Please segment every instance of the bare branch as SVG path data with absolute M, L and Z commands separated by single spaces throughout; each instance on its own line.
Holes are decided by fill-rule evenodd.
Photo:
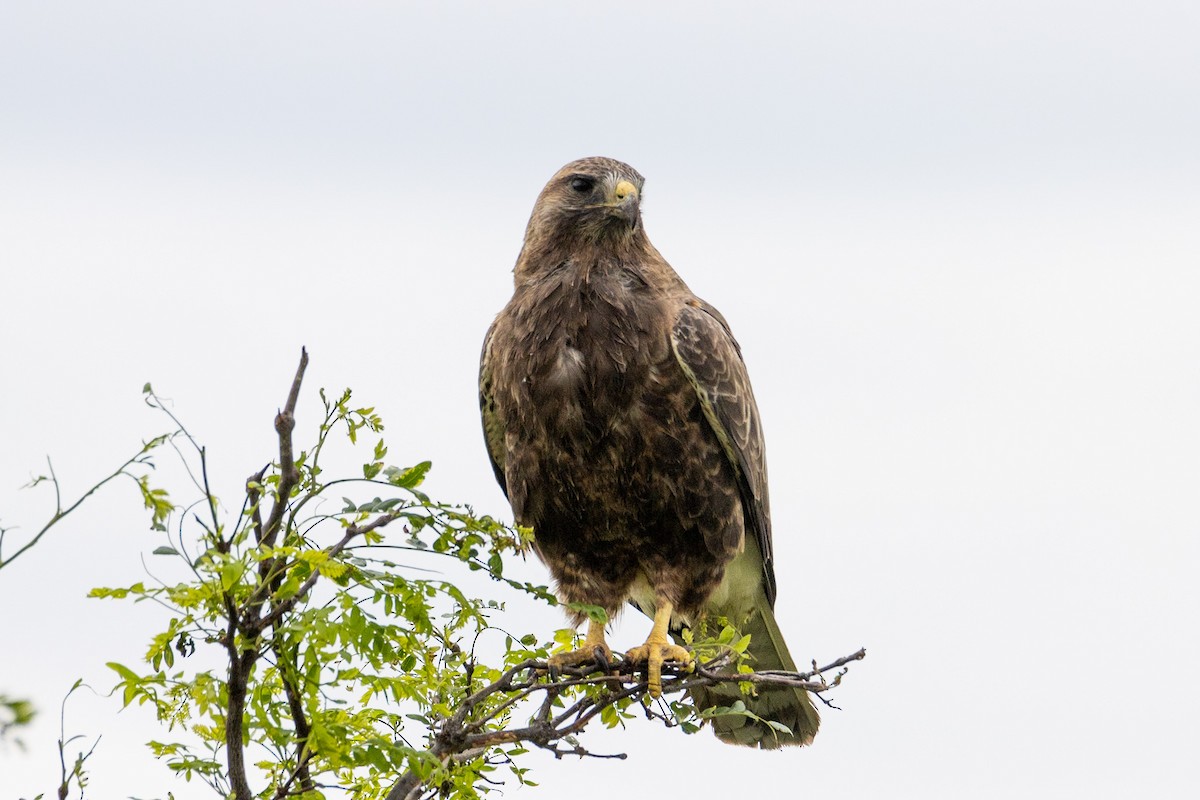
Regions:
M 85 501 L 105 485 L 123 475 L 137 481 L 137 477 L 128 471 L 132 465 L 146 463 L 148 452 L 169 437 L 160 437 L 146 443 L 138 453 L 127 460 L 114 471 L 94 485 L 64 509 L 62 505 L 61 487 L 51 461 L 47 458 L 50 475 L 45 478 L 37 478 L 27 485 L 32 486 L 47 480 L 52 484 L 55 495 L 55 512 L 48 522 L 29 540 L 20 547 L 9 557 L 5 558 L 0 553 L 0 570 L 7 566 L 34 546 L 58 523 L 76 509 Z
M 206 448 L 200 447 L 199 454 L 203 486 L 203 493 L 206 500 L 211 517 L 213 526 L 212 531 L 214 537 L 220 539 L 220 522 L 217 509 L 217 500 L 210 487 L 207 465 Z
M 262 543 L 269 547 L 273 546 L 282 523 L 291 494 L 299 479 L 299 474 L 295 465 L 292 436 L 295 425 L 294 414 L 304 374 L 308 364 L 308 356 L 306 350 L 302 347 L 302 355 L 284 408 L 275 417 L 275 429 L 279 438 L 280 466 L 281 473 L 274 506 L 263 533 Z
M 696 674 L 704 679 L 714 681 L 714 685 L 721 682 L 742 681 L 765 686 L 795 686 L 817 693 L 831 686 L 824 681 L 815 682 L 811 679 L 855 661 L 863 660 L 866 655 L 865 649 L 861 648 L 854 653 L 838 659 L 822 667 L 811 670 L 803 673 L 772 670 L 752 673 L 733 673 L 713 671 L 702 666 L 696 668 Z
M 251 509 L 253 529 L 256 543 L 261 544 L 264 536 L 264 524 L 260 506 L 262 481 L 269 467 L 269 464 L 249 477 L 246 483 L 246 503 Z M 265 566 L 260 566 L 260 570 L 266 570 Z

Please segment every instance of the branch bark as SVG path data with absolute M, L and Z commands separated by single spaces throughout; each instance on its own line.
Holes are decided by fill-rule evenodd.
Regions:
M 299 479 L 299 474 L 295 466 L 292 437 L 295 424 L 294 414 L 304 374 L 308 364 L 308 356 L 306 350 L 302 348 L 301 358 L 284 408 L 276 414 L 275 429 L 279 438 L 281 477 L 271 514 L 265 526 L 261 542 L 268 547 L 274 546 L 291 494 Z

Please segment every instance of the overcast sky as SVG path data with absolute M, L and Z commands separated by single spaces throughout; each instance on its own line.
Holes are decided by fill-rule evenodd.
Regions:
M 811 749 L 754 753 L 642 724 L 592 739 L 597 751 L 628 751 L 627 762 L 532 762 L 541 789 L 508 790 L 509 798 L 644 796 L 665 781 L 683 796 L 786 792 L 804 797 L 1180 797 L 1199 784 L 1200 613 L 1200 8 L 1195 2 L 434 3 L 5 2 L 0 25 L 0 523 L 34 530 L 53 511 L 50 492 L 18 490 L 50 455 L 69 495 L 82 490 L 166 425 L 139 401 L 149 380 L 209 448 L 219 493 L 229 500 L 273 451 L 272 414 L 282 402 L 302 344 L 313 356 L 299 424 L 316 425 L 315 388 L 349 386 L 387 418 L 395 461 L 433 460 L 430 493 L 509 519 L 483 450 L 475 393 L 478 349 L 488 323 L 507 300 L 524 225 L 539 188 L 566 161 L 592 154 L 625 159 L 647 177 L 643 214 L 650 237 L 696 292 L 724 311 L 743 346 L 767 431 L 779 583 L 778 616 L 798 661 L 827 660 L 866 646 Z M 83 599 L 89 588 L 144 579 L 140 556 L 158 546 L 128 485 L 102 494 L 0 577 L 0 692 L 32 697 L 42 713 L 24 752 L 0 747 L 0 797 L 51 793 L 57 776 L 57 704 L 76 678 L 111 686 L 106 660 L 135 662 L 156 629 L 148 609 Z M 93 759 L 90 797 L 208 797 L 203 786 L 175 783 L 140 744 L 156 734 L 148 712 L 86 694 L 68 706 L 68 731 L 105 735 Z M 630 613 L 610 638 L 620 648 L 641 643 L 649 621 Z M 513 622 L 552 630 L 554 616 Z

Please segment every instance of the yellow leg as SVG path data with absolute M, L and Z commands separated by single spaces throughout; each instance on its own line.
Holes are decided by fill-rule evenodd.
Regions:
M 661 671 L 663 663 L 669 660 L 687 664 L 691 664 L 692 656 L 688 650 L 671 642 L 668 635 L 668 629 L 674 606 L 670 602 L 663 601 L 656 611 L 652 628 L 645 644 L 627 652 L 626 656 L 630 661 L 639 663 L 645 661 L 647 665 L 647 675 L 648 689 L 651 696 L 656 698 L 662 695 Z
M 551 669 L 556 670 L 566 667 L 582 666 L 597 663 L 599 658 L 608 663 L 612 662 L 612 652 L 605 640 L 605 624 L 589 619 L 587 631 L 583 645 L 580 649 L 565 653 L 561 653 L 550 656 L 548 663 Z M 601 651 L 598 657 L 597 648 Z

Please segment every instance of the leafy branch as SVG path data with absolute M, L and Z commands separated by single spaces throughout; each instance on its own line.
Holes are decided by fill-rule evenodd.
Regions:
M 599 754 L 588 751 L 575 737 L 596 719 L 629 719 L 629 708 L 639 707 L 646 717 L 691 733 L 699 729 L 699 721 L 724 714 L 745 715 L 745 704 L 699 711 L 680 698 L 693 689 L 727 684 L 800 687 L 818 696 L 839 685 L 847 664 L 865 658 L 864 649 L 807 672 L 774 671 L 757 673 L 737 670 L 740 649 L 726 646 L 721 654 L 694 667 L 669 663 L 663 669 L 662 697 L 651 699 L 648 682 L 637 674 L 637 664 L 623 658 L 600 669 L 566 668 L 561 677 L 546 679 L 551 670 L 546 660 L 529 659 L 506 670 L 499 678 L 466 697 L 453 715 L 436 722 L 430 754 L 443 768 L 468 758 L 484 758 L 501 745 L 530 745 L 562 756 L 626 759 L 626 753 Z M 405 774 L 387 795 L 387 800 L 411 800 L 436 795 L 438 775 L 415 769 Z M 518 704 L 540 695 L 536 711 L 525 726 L 485 729 Z M 494 696 L 503 698 L 499 704 L 488 706 L 485 702 Z M 500 755 L 511 757 L 524 751 L 517 749 Z M 831 681 L 822 676 L 840 669 Z
M 325 410 L 310 448 L 295 446 L 296 410 L 309 357 L 303 352 L 283 407 L 276 415 L 277 458 L 248 477 L 237 514 L 229 514 L 210 489 L 206 451 L 146 385 L 147 403 L 165 412 L 179 428 L 170 438 L 200 496 L 187 508 L 170 507 L 161 527 L 169 541 L 153 552 L 171 560 L 174 578 L 92 590 L 93 597 L 154 601 L 169 611 L 167 626 L 153 637 L 142 670 L 111 662 L 123 703 L 150 706 L 173 740 L 149 742 L 151 751 L 181 777 L 205 781 L 217 794 L 239 800 L 325 797 L 332 787 L 352 797 L 406 800 L 442 793 L 461 798 L 480 798 L 500 782 L 493 773 L 504 769 L 520 783 L 530 783 L 520 757 L 536 748 L 562 755 L 624 758 L 590 752 L 578 738 L 590 724 L 617 727 L 640 715 L 692 734 L 707 720 L 722 715 L 753 716 L 740 700 L 722 708 L 698 709 L 689 691 L 730 683 L 748 694 L 763 686 L 799 685 L 818 696 L 839 684 L 847 664 L 866 655 L 861 651 L 806 673 L 754 672 L 742 659 L 749 640 L 729 627 L 692 643 L 698 664 L 665 669 L 662 697 L 651 699 L 645 680 L 628 661 L 550 673 L 550 653 L 579 646 L 574 630 L 559 630 L 549 642 L 531 633 L 510 634 L 496 622 L 509 602 L 496 596 L 473 597 L 435 568 L 439 564 L 484 577 L 521 603 L 557 604 L 549 589 L 505 575 L 505 555 L 525 552 L 531 535 L 464 507 L 435 502 L 419 490 L 430 462 L 403 467 L 388 464 L 383 422 L 371 407 L 353 407 L 349 390 L 336 397 L 320 395 Z M 353 445 L 364 435 L 378 436 L 360 476 L 325 479 L 322 456 L 341 428 Z M 147 484 L 153 498 L 168 497 Z

